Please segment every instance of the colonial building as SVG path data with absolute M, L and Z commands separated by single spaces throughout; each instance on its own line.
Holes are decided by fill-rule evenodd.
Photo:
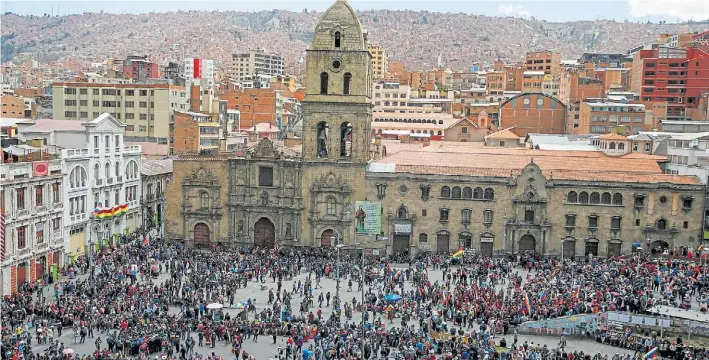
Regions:
M 252 149 L 210 156 L 184 156 L 174 161 L 174 180 L 167 185 L 168 219 L 176 222 L 166 227 L 168 237 L 201 244 L 220 243 L 231 246 L 275 245 L 308 246 L 359 245 L 386 251 L 452 251 L 461 246 L 489 255 L 507 252 L 528 251 L 557 256 L 612 255 L 630 252 L 634 244 L 697 245 L 702 227 L 704 188 L 695 176 L 663 175 L 655 156 L 640 154 L 609 154 L 597 151 L 556 152 L 523 148 L 484 147 L 478 142 L 446 141 L 407 147 L 372 138 L 371 70 L 365 35 L 352 8 L 344 0 L 338 0 L 325 14 L 316 28 L 312 47 L 307 52 L 302 148 L 290 149 L 264 138 Z M 542 94 L 523 94 L 506 102 L 501 111 L 501 123 L 530 132 L 564 133 L 565 107 L 555 99 Z
M 172 159 L 166 159 L 157 160 L 149 159 L 142 159 L 141 168 L 141 207 L 141 229 L 144 235 L 162 238 L 165 233 L 165 218 L 167 202 L 165 196 L 165 191 L 167 183 L 172 179 L 173 168 Z

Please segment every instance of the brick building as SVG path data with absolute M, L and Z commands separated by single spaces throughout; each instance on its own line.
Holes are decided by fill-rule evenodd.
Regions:
M 277 125 L 277 95 L 275 90 L 271 89 L 245 89 L 240 91 L 227 92 L 221 95 L 220 99 L 228 101 L 228 108 L 239 110 L 241 115 L 241 128 L 246 129 L 260 123 L 268 123 L 272 125 Z
M 524 93 L 513 97 L 500 104 L 499 116 L 500 118 L 499 128 L 515 127 L 513 131 L 519 136 L 524 137 L 530 133 L 559 134 L 563 134 L 567 132 L 566 125 L 566 106 L 557 99 L 553 97 L 539 93 Z

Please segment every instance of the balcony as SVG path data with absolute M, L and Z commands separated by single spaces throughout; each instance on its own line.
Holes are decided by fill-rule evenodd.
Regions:
M 103 179 L 95 179 L 95 186 L 102 186 L 103 182 Z
M 66 149 L 62 150 L 62 158 L 68 159 L 73 158 L 87 158 L 91 156 L 88 149 Z
M 107 184 L 113 184 L 113 177 L 108 177 L 107 180 Z
M 118 183 L 122 183 L 123 181 L 123 176 L 120 176 L 120 175 L 116 177 L 117 184 Z
M 21 209 L 17 211 L 17 215 L 18 219 L 20 217 L 28 216 L 30 213 L 28 209 Z
M 62 209 L 63 207 L 63 203 L 59 202 L 52 204 L 53 209 Z
M 22 248 L 24 249 L 19 249 L 18 251 L 18 255 L 21 256 L 26 255 L 30 253 L 30 249 L 28 248 Z
M 48 248 L 48 242 L 44 241 L 44 242 L 37 244 L 36 247 L 37 250 L 43 250 Z
M 62 231 L 60 230 L 55 230 L 52 235 L 55 240 L 59 238 L 60 240 L 62 236 Z
M 64 240 L 62 237 L 55 237 L 53 240 L 53 244 L 57 245 L 62 244 L 63 244 Z M 61 232 L 58 233 L 61 235 Z
M 37 213 L 41 213 L 47 211 L 47 206 L 37 206 L 34 208 L 34 212 Z

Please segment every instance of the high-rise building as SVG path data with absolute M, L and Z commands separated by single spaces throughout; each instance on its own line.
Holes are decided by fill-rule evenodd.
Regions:
M 60 82 L 52 84 L 53 98 L 53 118 L 58 119 L 77 119 L 87 121 L 98 116 L 102 113 L 107 112 L 120 121 L 126 124 L 125 131 L 126 141 L 144 141 L 148 139 L 167 146 L 169 135 L 169 125 L 174 111 L 188 111 L 188 97 L 184 87 L 165 84 L 112 84 L 73 82 Z
M 212 60 L 196 58 L 186 58 L 184 61 L 184 77 L 187 83 L 192 82 L 198 81 L 202 79 L 206 79 L 211 87 L 214 85 L 214 76 L 215 70 L 214 65 L 214 61 Z
M 372 74 L 374 79 L 381 79 L 385 78 L 388 74 L 388 58 L 385 50 L 381 46 L 368 44 L 368 50 L 372 56 Z
M 697 107 L 702 91 L 709 89 L 709 53 L 697 48 L 679 48 L 659 47 L 655 49 L 641 50 L 635 55 L 632 66 L 631 85 L 631 90 L 639 95 L 641 101 L 667 102 L 667 118 L 671 120 L 681 120 L 685 118 L 687 109 L 693 109 Z
M 525 65 L 527 71 L 542 71 L 546 74 L 549 74 L 553 76 L 559 75 L 561 67 L 560 63 L 561 61 L 559 53 L 548 51 L 540 51 L 538 52 L 530 52 L 526 54 Z
M 268 53 L 262 48 L 252 49 L 247 53 L 236 53 L 232 55 L 227 73 L 230 78 L 237 81 L 241 81 L 244 77 L 256 75 L 266 75 L 271 76 L 284 74 L 284 61 L 283 57 L 277 54 Z

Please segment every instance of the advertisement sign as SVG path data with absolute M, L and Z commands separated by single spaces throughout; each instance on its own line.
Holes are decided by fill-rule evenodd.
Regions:
M 394 226 L 395 234 L 403 235 L 407 235 L 411 233 L 412 228 L 412 224 L 395 224 Z
M 357 201 L 355 205 L 355 215 L 356 233 L 360 234 L 377 235 L 381 233 L 381 202 Z

